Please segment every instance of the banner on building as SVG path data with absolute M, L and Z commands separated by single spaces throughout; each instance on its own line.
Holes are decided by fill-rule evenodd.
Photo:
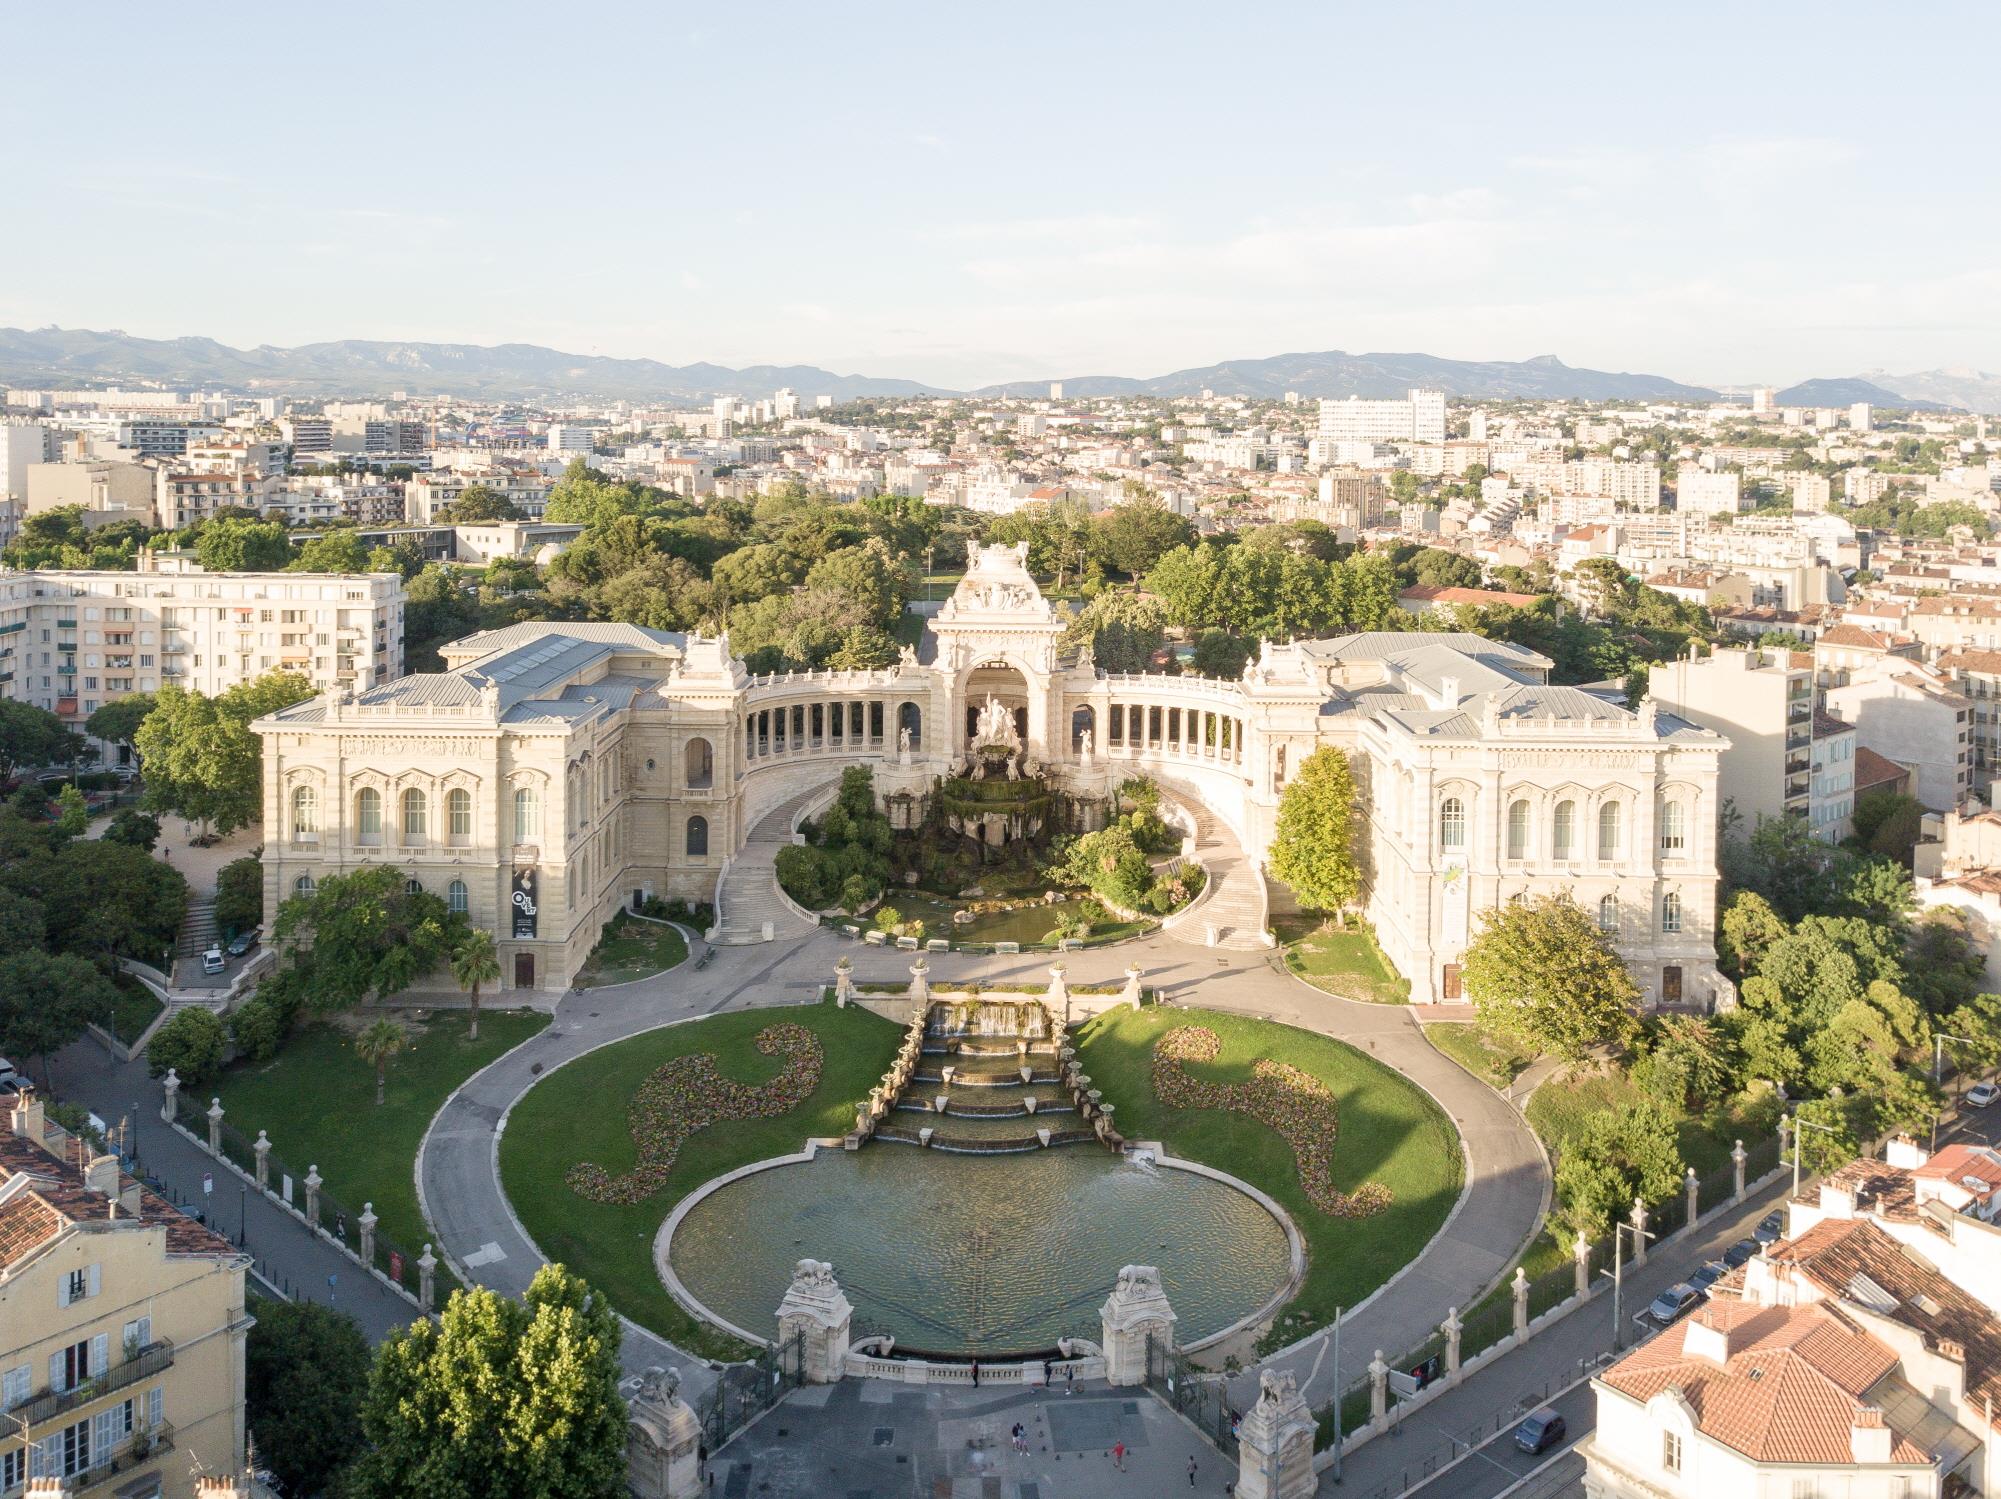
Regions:
M 535 938 L 537 934 L 537 870 L 532 868 L 515 870 L 512 883 L 513 925 L 513 937 L 518 940 Z

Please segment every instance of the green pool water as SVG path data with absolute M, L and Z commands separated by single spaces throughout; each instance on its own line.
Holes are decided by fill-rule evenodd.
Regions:
M 949 1154 L 878 1141 L 856 1152 L 821 1151 L 814 1161 L 763 1171 L 720 1188 L 691 1209 L 670 1241 L 669 1260 L 689 1293 L 723 1319 L 768 1337 L 797 1259 L 829 1260 L 856 1312 L 856 1335 L 890 1332 L 905 1348 L 992 1356 L 1043 1350 L 1065 1337 L 1100 1338 L 1099 1310 L 1124 1264 L 1156 1264 L 1178 1318 L 1177 1338 L 1185 1344 L 1216 1333 L 1260 1308 L 1287 1283 L 1291 1262 L 1284 1228 L 1263 1206 L 1231 1185 L 1189 1172 L 1128 1162 L 1091 1143 L 993 1157 Z M 1075 1125 L 1072 1113 L 1049 1122 Z

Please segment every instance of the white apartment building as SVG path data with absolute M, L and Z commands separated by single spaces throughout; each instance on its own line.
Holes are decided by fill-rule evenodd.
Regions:
M 1796 510 L 1825 512 L 1832 500 L 1832 482 L 1824 476 L 1808 473 L 1799 473 L 1791 480 L 1793 505 Z
M 433 524 L 439 510 L 454 503 L 469 487 L 483 487 L 512 502 L 527 519 L 541 519 L 553 481 L 540 476 L 514 475 L 471 475 L 431 473 L 412 477 L 405 485 L 405 519 L 420 524 Z
M 1695 465 L 1684 463 L 1676 471 L 1677 508 L 1684 513 L 1700 513 L 1735 512 L 1741 508 L 1742 490 L 1742 476 L 1734 472 L 1712 472 Z
M 1851 834 L 1855 799 L 1854 778 L 1857 737 L 1854 727 L 1826 713 L 1815 713 L 1811 746 L 1812 781 L 1810 790 L 1808 820 L 1814 835 L 1829 843 L 1838 843 Z
M 1691 722 L 1728 736 L 1732 750 L 1721 759 L 1719 795 L 1741 815 L 1746 830 L 1762 821 L 1784 815 L 1809 816 L 1811 807 L 1814 676 L 1810 659 L 1781 650 L 1718 650 L 1704 658 L 1679 660 L 1655 666 L 1648 677 L 1648 692 L 1662 707 Z
M 295 463 L 308 464 L 321 455 L 331 455 L 334 447 L 332 421 L 324 417 L 290 416 L 280 420 L 279 427 L 285 441 L 291 446 Z
M 578 455 L 588 455 L 593 452 L 596 433 L 594 428 L 565 424 L 551 424 L 545 436 L 549 453 L 568 457 Z
M 1887 660 L 1877 671 L 1826 691 L 1826 709 L 1856 726 L 1859 745 L 1912 770 L 1912 793 L 1928 810 L 1955 811 L 1965 800 L 1971 787 L 1971 700 L 1951 687 L 1944 674 L 1911 661 Z
M 0 695 L 41 706 L 76 724 L 113 698 L 175 685 L 212 695 L 276 669 L 299 672 L 321 689 L 376 686 L 403 675 L 404 591 L 398 574 L 208 573 L 181 559 L 143 557 L 140 572 L 64 571 L 0 572 Z
M 48 431 L 40 422 L 0 421 L 0 498 L 26 503 L 28 467 L 49 461 Z
M 1661 474 L 1658 464 L 1601 459 L 1587 459 L 1567 462 L 1537 461 L 1522 464 L 1509 471 L 1512 478 L 1550 496 L 1593 496 L 1608 499 L 1619 508 L 1658 510 L 1661 502 Z
M 1444 443 L 1446 436 L 1446 401 L 1443 392 L 1412 390 L 1401 400 L 1323 399 L 1320 403 L 1319 436 L 1329 439 L 1350 441 Z

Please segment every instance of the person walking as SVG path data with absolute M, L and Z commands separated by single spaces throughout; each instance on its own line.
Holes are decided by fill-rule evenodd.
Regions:
M 1123 1461 L 1127 1450 L 1124 1442 L 1117 1442 L 1112 1450 L 1115 1468 L 1123 1472 Z
M 1191 1488 L 1195 1486 L 1198 1468 L 1196 1456 L 1190 1455 L 1188 1463 L 1188 1481 Z
M 1075 1389 L 1075 1373 L 1074 1366 L 1066 1367 L 1066 1395 L 1074 1395 Z

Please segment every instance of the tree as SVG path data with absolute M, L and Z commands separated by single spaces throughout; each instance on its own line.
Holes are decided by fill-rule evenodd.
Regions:
M 1682 1182 L 1682 1163 L 1677 1153 L 1674 1116 L 1655 1102 L 1645 1101 L 1616 1110 L 1588 1115 L 1579 1131 L 1561 1145 L 1553 1181 L 1566 1237 L 1581 1232 L 1588 1238 L 1600 1237 L 1625 1215 L 1636 1196 L 1651 1204 L 1669 1199 Z
M 1325 913 L 1338 914 L 1356 903 L 1360 895 L 1360 871 L 1356 854 L 1355 791 L 1352 769 L 1346 751 L 1330 746 L 1315 751 L 1302 762 L 1283 793 L 1267 862 L 1272 875 L 1289 886 L 1300 903 Z
M 1626 1047 L 1636 1031 L 1633 1009 L 1641 994 L 1622 960 L 1586 912 L 1566 892 L 1506 903 L 1482 914 L 1480 930 L 1461 961 L 1463 986 L 1487 1026 L 1539 1052 L 1549 1052 L 1574 1063 L 1598 1046 Z
M 65 784 L 57 791 L 56 800 L 58 809 L 56 823 L 58 831 L 66 838 L 78 838 L 87 830 L 90 816 L 87 800 L 74 784 Z
M 0 698 L 0 779 L 11 778 L 18 769 L 69 760 L 73 752 L 76 738 L 52 712 L 18 700 Z
M 245 1351 L 245 1418 L 260 1458 L 281 1481 L 284 1493 L 310 1496 L 337 1491 L 342 1472 L 362 1449 L 361 1410 L 373 1356 L 359 1324 L 346 1314 L 310 1301 L 290 1302 L 274 1300 L 259 1303 Z
M 606 1299 L 560 1265 L 546 1265 L 520 1302 L 483 1288 L 456 1291 L 438 1320 L 425 1319 L 389 1336 L 379 1349 L 361 1416 L 367 1447 L 354 1468 L 353 1499 L 397 1499 L 420 1494 L 430 1499 L 611 1499 L 624 1491 L 627 1412 L 618 1391 L 620 1326 Z
M 107 1024 L 117 997 L 114 986 L 101 970 L 80 956 L 21 950 L 0 959 L 0 1053 L 16 1059 L 40 1058 L 44 1083 L 48 1083 L 47 1056 L 83 1036 L 89 1023 Z
M 1145 575 L 1144 590 L 1159 600 L 1170 624 L 1184 629 L 1216 624 L 1215 602 L 1220 572 L 1219 549 L 1207 543 L 1195 546 L 1180 546 L 1163 555 Z
M 103 841 L 126 844 L 150 852 L 156 845 L 161 831 L 159 818 L 129 807 L 116 812 L 101 837 Z
M 187 882 L 178 870 L 128 843 L 88 839 L 69 842 L 44 859 L 23 861 L 0 873 L 0 882 L 38 901 L 43 909 L 47 943 L 52 950 L 90 957 L 106 965 L 119 956 L 156 962 L 176 932 L 187 907 Z
M 1065 633 L 1065 643 L 1074 647 L 1088 645 L 1098 666 L 1110 672 L 1139 673 L 1148 670 L 1153 656 L 1165 642 L 1165 615 L 1160 603 L 1144 594 L 1116 588 L 1097 595 L 1069 625 Z
M 1192 662 L 1195 671 L 1203 676 L 1228 680 L 1239 678 L 1253 651 L 1247 643 L 1223 630 L 1212 629 L 1204 632 L 1196 642 Z
M 1730 901 L 1722 916 L 1722 948 L 1734 971 L 1739 975 L 1755 972 L 1765 953 L 1771 945 L 1787 935 L 1789 929 L 1765 898 L 1753 891 L 1740 891 Z
M 467 487 L 448 508 L 449 518 L 454 525 L 476 522 L 521 520 L 525 517 L 517 504 L 484 484 L 474 484 Z
M 148 1044 L 146 1053 L 149 1073 L 157 1078 L 172 1068 L 185 1086 L 199 1084 L 214 1076 L 222 1065 L 226 1044 L 225 1024 L 215 1013 L 203 1008 L 191 1007 L 179 1011 L 156 1031 Z
M 292 558 L 292 546 L 282 524 L 237 517 L 227 517 L 207 521 L 196 542 L 197 561 L 204 570 L 212 572 L 266 572 L 284 570 Z
M 289 565 L 288 570 L 305 573 L 332 574 L 359 574 L 369 570 L 369 551 L 361 542 L 358 530 L 350 526 L 328 528 L 305 542 Z
M 404 1029 L 393 1020 L 383 1019 L 372 1023 L 357 1036 L 354 1045 L 358 1056 L 375 1071 L 375 1104 L 380 1107 L 385 1102 L 386 1069 L 389 1062 L 404 1046 L 407 1038 Z
M 216 922 L 226 933 L 237 933 L 259 924 L 263 914 L 263 873 L 260 858 L 247 856 L 223 866 L 218 875 L 214 912 Z
M 392 865 L 367 865 L 347 873 L 325 876 L 311 894 L 292 896 L 279 907 L 272 933 L 275 941 L 310 945 L 293 953 L 293 961 L 310 969 L 309 1002 L 322 1012 L 352 1007 L 373 995 L 378 1000 L 401 990 L 446 957 L 459 942 L 465 918 L 450 912 L 440 898 L 424 890 L 406 891 L 404 871 Z
M 134 743 L 138 728 L 153 707 L 155 699 L 152 693 L 133 693 L 108 701 L 90 714 L 85 723 L 86 733 L 105 743 L 130 745 Z
M 469 1039 L 478 1039 L 479 997 L 482 986 L 499 981 L 501 970 L 492 933 L 484 928 L 471 928 L 451 955 L 451 965 L 455 980 L 470 993 Z
M 1147 496 L 1126 501 L 1093 522 L 1095 551 L 1111 569 L 1135 580 L 1149 572 L 1164 554 L 1193 541 L 1194 529 L 1189 521 L 1167 509 L 1156 497 Z
M 147 766 L 146 806 L 151 810 L 172 812 L 225 833 L 258 819 L 262 805 L 261 741 L 248 725 L 257 718 L 312 697 L 312 684 L 298 673 L 272 672 L 232 687 L 214 699 L 172 686 L 161 689 L 154 708 L 138 729 L 135 745 Z

